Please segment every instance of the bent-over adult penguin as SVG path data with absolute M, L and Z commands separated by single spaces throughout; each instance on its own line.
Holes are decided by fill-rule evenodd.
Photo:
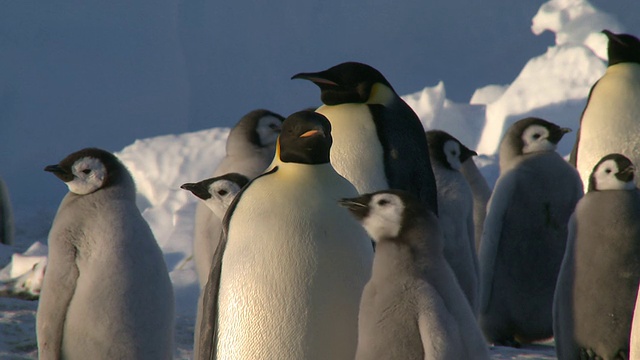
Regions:
M 635 36 L 628 34 L 616 34 L 604 29 L 603 33 L 608 37 L 608 66 L 605 73 L 593 86 L 590 91 L 587 103 L 581 117 L 580 126 L 570 160 L 577 168 L 586 188 L 592 170 L 597 162 L 606 155 L 612 153 L 619 153 L 625 155 L 635 164 L 640 163 L 640 140 L 638 135 L 640 131 L 640 40 Z M 640 184 L 640 180 L 636 179 L 636 184 Z
M 8 189 L 5 183 L 0 176 L 0 243 L 7 245 L 13 245 L 14 233 L 14 224 L 13 213 Z
M 559 359 L 595 358 L 602 359 L 628 359 L 631 326 L 640 277 L 640 192 L 634 182 L 634 166 L 628 158 L 620 154 L 609 154 L 601 159 L 594 168 L 590 177 L 589 190 L 578 203 L 570 221 L 567 246 L 557 284 L 554 301 L 554 330 L 556 349 Z
M 438 190 L 438 220 L 444 236 L 444 256 L 451 267 L 462 290 L 473 312 L 477 315 L 479 303 L 479 268 L 474 236 L 475 232 L 473 213 L 473 194 L 467 181 L 460 171 L 463 159 L 476 155 L 475 151 L 469 149 L 448 133 L 441 130 L 428 130 L 426 135 L 429 146 L 429 152 Z
M 284 119 L 281 115 L 262 109 L 258 109 L 250 112 L 242 117 L 229 133 L 226 144 L 226 154 L 217 167 L 213 172 L 212 177 L 216 177 L 230 173 L 237 173 L 251 179 L 262 173 L 272 161 L 275 151 L 275 144 L 280 132 L 281 124 Z M 213 255 L 221 235 L 222 223 L 222 217 L 211 211 L 205 202 L 198 202 L 196 209 L 193 252 L 200 288 L 203 288 L 208 276 Z
M 443 255 L 443 238 L 436 216 L 426 209 L 416 197 L 409 193 L 397 190 L 388 190 L 342 200 L 341 204 L 349 209 L 376 243 L 372 275 L 363 292 L 360 309 L 357 360 L 394 359 L 489 359 L 488 350 L 473 313 L 448 264 Z
M 223 237 L 216 251 L 209 279 L 204 289 L 203 318 L 197 359 L 354 359 L 357 340 L 357 320 L 360 296 L 371 272 L 372 250 L 370 240 L 362 228 L 337 202 L 340 198 L 357 196 L 356 188 L 335 171 L 329 162 L 329 153 L 332 143 L 330 122 L 322 115 L 309 110 L 291 114 L 283 123 L 279 144 L 271 169 L 251 182 L 238 194 L 225 215 Z
M 582 184 L 576 170 L 555 151 L 558 142 L 568 130 L 540 118 L 526 118 L 516 122 L 507 131 L 500 144 L 500 174 L 489 203 L 479 255 L 481 272 L 481 300 L 480 325 L 488 341 L 503 345 L 515 345 L 519 342 L 529 342 L 552 337 L 552 305 L 555 286 L 567 239 L 568 222 L 577 202 L 583 193 Z
M 331 162 L 337 172 L 353 183 L 359 193 L 365 193 L 392 188 L 408 191 L 416 195 L 428 208 L 437 214 L 437 199 L 436 184 L 431 165 L 423 127 L 417 115 L 397 94 L 389 83 L 379 71 L 368 65 L 355 62 L 344 62 L 321 72 L 296 74 L 291 78 L 310 80 L 320 87 L 323 105 L 315 111 L 326 116 L 331 123 L 334 142 L 331 153 Z
M 135 203 L 135 185 L 127 169 L 112 153 L 94 148 L 88 148 L 70 154 L 58 164 L 47 166 L 45 170 L 53 173 L 68 185 L 69 191 L 62 201 L 56 215 L 48 237 L 49 253 L 36 318 L 36 325 L 39 359 L 172 359 L 174 334 L 174 298 L 172 286 L 162 253 L 148 225 L 141 215 Z

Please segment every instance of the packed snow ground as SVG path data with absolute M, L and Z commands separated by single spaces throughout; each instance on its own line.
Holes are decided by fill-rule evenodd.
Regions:
M 490 85 L 477 89 L 468 104 L 448 100 L 444 81 L 403 97 L 420 117 L 426 129 L 442 129 L 457 137 L 470 148 L 475 148 L 480 155 L 475 160 L 491 186 L 499 176 L 495 155 L 500 138 L 509 125 L 525 116 L 536 116 L 576 130 L 590 87 L 605 71 L 606 41 L 599 31 L 606 28 L 616 32 L 627 30 L 622 23 L 611 15 L 595 8 L 586 0 L 552 0 L 543 4 L 533 18 L 532 31 L 537 35 L 546 30 L 555 33 L 555 44 L 523 65 L 519 75 L 508 84 Z M 196 199 L 192 194 L 179 188 L 182 183 L 197 181 L 209 177 L 223 156 L 228 128 L 214 128 L 206 130 L 137 140 L 117 153 L 135 178 L 138 190 L 138 205 L 153 231 L 164 253 L 176 294 L 176 358 L 191 358 L 193 326 L 198 289 L 191 247 Z M 41 280 L 42 261 L 46 251 L 46 238 L 57 204 L 31 212 L 21 211 L 16 214 L 16 246 L 0 246 L 0 266 L 8 265 L 0 272 L 0 294 L 14 286 L 36 290 Z M 36 357 L 35 312 L 38 302 L 4 297 L 0 299 L 0 359 L 30 359 Z M 493 359 L 553 359 L 556 355 L 550 342 L 528 346 L 522 349 L 492 348 Z M 574 131 L 563 138 L 558 149 L 562 155 L 568 154 L 575 138 Z M 67 154 L 52 154 L 41 149 L 40 153 L 52 156 L 51 163 L 58 161 Z M 640 12 L 640 5 L 629 5 L 625 12 Z M 65 186 L 52 176 L 50 181 L 60 187 Z M 13 191 L 35 191 L 31 189 L 9 189 Z

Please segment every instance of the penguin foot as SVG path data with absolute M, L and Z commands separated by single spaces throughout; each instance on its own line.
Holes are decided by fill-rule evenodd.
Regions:
M 591 349 L 580 348 L 579 351 L 579 360 L 603 360 L 603 358 L 599 356 Z

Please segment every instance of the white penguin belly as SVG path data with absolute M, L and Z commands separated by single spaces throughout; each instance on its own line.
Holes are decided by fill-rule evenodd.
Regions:
M 599 81 L 594 89 L 583 117 L 581 125 L 579 147 L 577 155 L 577 167 L 584 185 L 585 192 L 588 188 L 588 180 L 593 168 L 602 157 L 611 153 L 620 153 L 628 157 L 635 164 L 640 163 L 640 64 L 630 64 L 624 63 L 609 67 L 606 73 Z M 639 183 L 638 178 L 635 183 Z
M 326 165 L 281 164 L 277 172 L 257 179 L 244 193 L 231 218 L 220 283 L 218 325 L 218 359 L 354 359 L 357 339 L 357 317 L 361 293 L 370 275 L 372 256 L 371 244 L 364 231 L 337 202 L 340 197 L 356 196 L 355 189 Z
M 336 171 L 352 183 L 360 194 L 373 192 L 389 188 L 384 169 L 384 152 L 377 135 L 377 131 L 370 112 L 368 106 L 364 104 L 340 104 L 342 105 L 331 106 L 323 105 L 315 111 L 325 115 L 331 122 L 333 142 L 330 155 L 331 163 Z

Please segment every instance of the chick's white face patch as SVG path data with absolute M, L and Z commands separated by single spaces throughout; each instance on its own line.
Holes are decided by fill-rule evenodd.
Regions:
M 107 175 L 106 169 L 103 163 L 98 159 L 91 157 L 84 157 L 75 162 L 72 167 L 72 172 L 74 176 L 74 179 L 66 183 L 70 191 L 79 195 L 85 195 L 93 192 L 101 188 L 103 185 Z
M 369 204 L 369 210 L 368 215 L 363 221 L 363 226 L 372 239 L 377 242 L 385 238 L 395 238 L 400 232 L 405 205 L 397 195 L 386 193 L 373 195 Z
M 212 196 L 206 201 L 206 205 L 211 209 L 218 218 L 222 219 L 231 203 L 242 188 L 236 183 L 228 180 L 220 180 L 212 183 L 209 187 L 209 192 Z
M 282 123 L 279 119 L 272 116 L 266 116 L 259 119 L 256 130 L 260 139 L 260 143 L 264 146 L 269 146 L 275 144 L 278 137 L 281 131 L 281 125 Z
M 631 190 L 635 188 L 635 184 L 634 181 L 624 182 L 617 178 L 616 176 L 620 171 L 619 167 L 615 160 L 611 159 L 603 162 L 594 170 L 593 176 L 595 180 L 595 189 L 600 191 L 603 190 Z
M 539 125 L 531 125 L 526 128 L 523 133 L 521 138 L 523 142 L 523 146 L 522 153 L 525 154 L 537 152 L 548 151 L 554 151 L 557 146 L 548 140 L 550 134 L 548 129 L 546 127 Z
M 445 154 L 447 161 L 451 167 L 455 170 L 459 170 L 461 168 L 461 164 L 460 157 L 461 153 L 460 144 L 453 140 L 449 140 L 444 143 L 443 150 Z

